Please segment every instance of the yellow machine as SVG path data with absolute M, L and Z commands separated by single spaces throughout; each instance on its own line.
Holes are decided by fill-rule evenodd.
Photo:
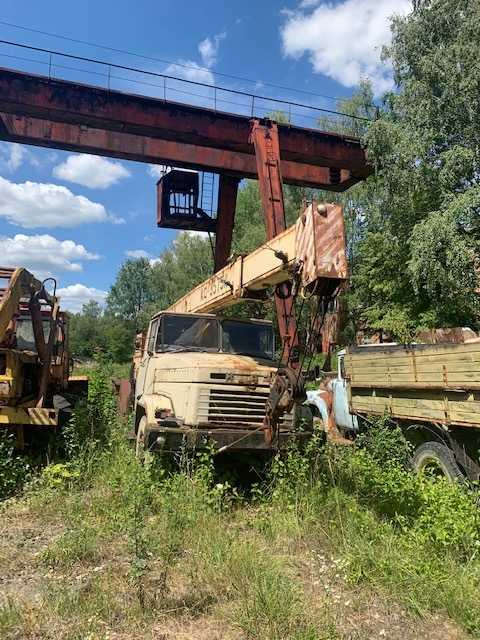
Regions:
M 19 448 L 23 448 L 25 443 L 25 429 L 58 426 L 60 413 L 70 405 L 65 396 L 69 383 L 68 314 L 59 310 L 59 299 L 45 290 L 45 282 L 41 282 L 25 269 L 20 267 L 15 269 L 0 267 L 0 321 L 0 427 L 16 433 Z M 76 379 L 74 383 L 85 387 L 86 379 Z

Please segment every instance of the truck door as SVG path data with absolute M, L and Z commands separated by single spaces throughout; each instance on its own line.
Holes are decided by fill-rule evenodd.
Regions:
M 143 353 L 138 370 L 137 375 L 135 389 L 135 398 L 137 399 L 138 395 L 148 393 L 148 389 L 145 388 L 147 374 L 148 364 L 154 351 L 155 340 L 158 324 L 158 318 L 155 318 L 150 325 Z
M 338 371 L 337 378 L 331 382 L 333 394 L 333 406 L 335 423 L 340 428 L 347 430 L 353 430 L 357 431 L 359 429 L 357 416 L 350 414 L 348 406 L 347 383 L 344 371 L 344 365 L 345 351 L 340 351 L 338 358 Z

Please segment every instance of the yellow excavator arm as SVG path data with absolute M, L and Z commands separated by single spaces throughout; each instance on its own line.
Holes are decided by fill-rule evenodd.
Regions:
M 38 280 L 24 268 L 19 267 L 15 269 L 0 268 L 0 278 L 8 280 L 7 286 L 2 291 L 0 302 L 0 343 L 4 340 L 5 334 L 12 319 L 18 311 L 19 304 L 22 298 L 30 298 L 32 293 L 39 292 L 43 284 Z
M 47 347 L 44 336 L 39 300 L 43 300 L 53 309 L 57 300 L 45 290 L 42 283 L 23 267 L 13 268 L 0 267 L 0 279 L 7 280 L 7 287 L 0 289 L 0 345 L 9 339 L 8 333 L 15 333 L 15 319 L 18 314 L 21 302 L 28 304 L 31 315 L 37 351 L 41 359 L 44 360 Z

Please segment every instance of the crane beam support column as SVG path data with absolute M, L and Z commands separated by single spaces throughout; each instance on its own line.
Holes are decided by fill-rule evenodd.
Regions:
M 239 183 L 239 179 L 225 175 L 220 175 L 219 182 L 218 206 L 214 270 L 216 272 L 227 264 L 230 253 L 234 224 L 235 210 Z
M 257 169 L 264 214 L 267 236 L 268 241 L 286 229 L 286 225 L 283 192 L 283 182 L 281 168 L 280 148 L 277 124 L 268 120 L 261 124 L 259 119 L 252 119 L 251 140 L 254 146 L 257 165 Z M 282 341 L 282 352 L 285 363 L 296 369 L 299 365 L 299 343 L 294 312 L 293 297 L 282 299 L 275 297 L 280 334 Z

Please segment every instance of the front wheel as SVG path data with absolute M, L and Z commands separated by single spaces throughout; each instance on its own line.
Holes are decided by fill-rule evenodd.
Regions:
M 418 447 L 413 454 L 412 465 L 415 469 L 422 471 L 428 471 L 434 475 L 444 477 L 448 482 L 452 482 L 456 481 L 461 482 L 465 481 L 466 477 L 459 466 L 452 451 L 445 445 L 439 442 L 426 442 Z
M 146 447 L 145 446 L 145 434 L 146 430 L 147 420 L 146 416 L 142 416 L 139 422 L 137 431 L 136 440 L 135 453 L 138 458 L 143 458 L 145 454 Z

